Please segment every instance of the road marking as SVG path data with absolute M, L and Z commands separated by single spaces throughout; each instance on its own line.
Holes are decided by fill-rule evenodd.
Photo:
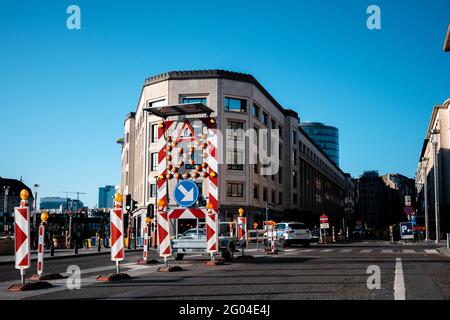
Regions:
M 359 252 L 363 253 L 369 253 L 373 251 L 373 249 L 364 249 Z
M 335 249 L 326 249 L 324 250 L 320 250 L 323 252 L 331 252 Z
M 342 253 L 347 253 L 352 251 L 354 249 L 343 249 L 339 251 Z
M 406 292 L 403 273 L 402 262 L 400 258 L 396 258 L 395 276 L 394 287 L 394 296 L 395 300 L 404 300 L 406 299 L 405 294 Z
M 391 249 L 384 249 L 380 252 L 383 253 L 393 253 L 393 250 Z
M 425 249 L 424 251 L 429 254 L 436 254 L 439 252 L 437 250 L 433 249 Z
M 314 249 L 307 249 L 303 250 L 298 251 L 300 252 L 311 252 L 316 250 Z
M 417 252 L 413 249 L 403 249 L 403 253 L 408 253 L 408 254 L 412 253 L 416 253 Z
M 287 252 L 298 251 L 298 249 L 285 249 L 287 250 L 283 250 Z

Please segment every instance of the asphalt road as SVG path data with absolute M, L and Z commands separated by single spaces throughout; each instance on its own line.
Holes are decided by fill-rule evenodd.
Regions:
M 12 292 L 5 290 L 12 284 L 18 282 L 20 272 L 11 265 L 0 265 L 0 299 L 180 299 L 246 299 L 263 300 L 286 299 L 338 299 L 353 300 L 450 299 L 450 258 L 441 254 L 431 246 L 392 244 L 387 242 L 369 241 L 342 244 L 319 245 L 315 244 L 308 248 L 297 246 L 288 248 L 276 255 L 268 255 L 253 246 L 244 252 L 248 258 L 236 258 L 233 262 L 218 266 L 208 267 L 204 263 L 208 258 L 199 256 L 188 257 L 181 261 L 170 260 L 170 265 L 177 265 L 183 267 L 184 271 L 169 273 L 157 272 L 158 265 L 141 266 L 134 263 L 142 254 L 134 252 L 127 253 L 127 257 L 122 266 L 122 271 L 132 276 L 130 280 L 102 283 L 96 281 L 97 275 L 112 273 L 115 269 L 115 264 L 109 260 L 109 255 L 69 258 L 47 261 L 45 267 L 45 272 L 54 272 L 65 273 L 69 265 L 77 265 L 81 271 L 81 289 L 67 290 L 66 279 L 49 281 L 55 286 L 49 289 L 23 292 Z M 380 279 L 380 286 L 369 289 L 367 283 L 374 285 Z M 149 259 L 159 258 L 152 252 Z M 35 270 L 34 264 L 30 270 Z

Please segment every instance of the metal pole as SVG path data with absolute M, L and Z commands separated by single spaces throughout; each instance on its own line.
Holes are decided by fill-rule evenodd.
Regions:
M 25 269 L 20 269 L 21 279 L 21 284 L 25 284 Z
M 449 250 L 450 248 L 450 233 L 447 233 L 447 250 Z
M 336 242 L 335 237 L 335 226 L 332 226 L 332 242 L 335 243 Z
M 439 192 L 438 173 L 438 169 L 437 148 L 437 143 L 436 138 L 434 133 L 433 135 L 433 151 L 434 173 L 434 179 L 435 201 L 435 211 L 436 233 L 436 243 L 438 243 L 440 239 L 439 220 Z
M 4 223 L 4 231 L 6 236 L 8 233 L 7 217 L 8 217 L 7 209 L 7 205 L 9 190 L 9 186 L 4 186 L 4 207 L 3 211 Z
M 117 259 L 116 261 L 116 273 L 119 274 L 120 272 L 120 263 Z
M 424 196 L 424 205 L 425 223 L 425 241 L 429 241 L 429 222 L 428 203 L 428 192 L 427 177 L 427 173 L 426 171 L 427 167 L 428 159 L 423 159 L 423 163 L 425 163 L 424 167 L 423 168 L 423 176 L 424 182 L 423 186 Z

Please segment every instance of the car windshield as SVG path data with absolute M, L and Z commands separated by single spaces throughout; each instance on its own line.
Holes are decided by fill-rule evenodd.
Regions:
M 183 236 L 189 236 L 196 235 L 197 233 L 197 229 L 190 229 L 186 231 L 183 234 Z M 203 229 L 198 229 L 198 234 L 201 235 L 205 235 L 206 233 L 207 232 Z
M 297 223 L 299 224 L 289 224 L 289 227 L 294 230 L 304 230 L 308 229 L 306 225 L 301 223 Z

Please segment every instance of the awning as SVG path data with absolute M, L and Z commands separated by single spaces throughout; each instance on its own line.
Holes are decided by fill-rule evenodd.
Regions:
M 201 114 L 206 114 L 209 116 L 213 111 L 213 110 L 201 103 L 188 103 L 186 104 L 179 104 L 166 106 L 148 107 L 143 109 L 143 110 L 162 118 L 166 119 L 167 117 L 174 116 L 186 115 Z

